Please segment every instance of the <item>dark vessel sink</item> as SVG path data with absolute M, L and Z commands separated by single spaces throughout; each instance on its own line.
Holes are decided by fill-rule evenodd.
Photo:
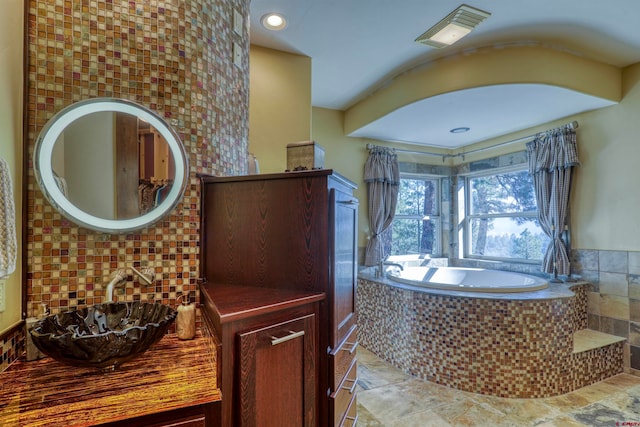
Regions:
M 169 306 L 156 303 L 139 302 L 119 303 L 96 304 L 95 305 L 76 310 L 48 316 L 36 322 L 30 331 L 34 344 L 45 354 L 68 365 L 83 367 L 110 368 L 114 369 L 119 365 L 143 353 L 162 338 L 171 324 L 176 319 L 177 312 Z

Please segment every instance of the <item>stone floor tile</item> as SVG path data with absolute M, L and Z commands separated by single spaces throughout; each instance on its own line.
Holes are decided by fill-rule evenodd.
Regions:
M 622 373 L 609 378 L 602 381 L 603 383 L 612 385 L 620 388 L 625 389 L 636 387 L 640 384 L 640 378 L 636 376 L 626 373 Z
M 536 427 L 587 427 L 590 425 L 582 423 L 571 417 L 567 415 L 564 415 L 553 419 L 536 425 Z
M 358 426 L 363 427 L 431 427 L 466 427 L 595 427 L 599 426 L 614 427 L 617 423 L 640 421 L 640 377 L 628 374 L 622 374 L 564 395 L 540 399 L 507 399 L 461 391 L 412 377 L 406 374 L 364 349 L 358 349 L 359 384 L 358 389 Z
M 570 392 L 563 395 L 540 399 L 544 403 L 559 410 L 559 411 L 563 413 L 570 412 L 589 405 L 592 402 L 588 398 L 579 394 L 576 394 L 576 392 Z
M 497 427 L 508 426 L 509 417 L 505 414 L 487 404 L 479 404 L 471 400 L 467 399 L 450 405 L 445 405 L 434 409 L 435 412 L 447 422 L 452 425 L 462 427 Z
M 582 388 L 572 392 L 587 399 L 590 403 L 594 403 L 601 400 L 605 399 L 616 393 L 620 391 L 616 386 L 603 382 L 599 382 Z
M 443 419 L 437 414 L 430 410 L 412 414 L 394 421 L 389 425 L 392 427 L 455 427 Z
M 366 390 L 405 381 L 407 380 L 408 376 L 395 368 L 383 364 L 373 365 L 365 365 L 359 360 L 357 369 L 359 386 Z
M 358 417 L 357 423 L 358 427 L 384 427 L 384 425 L 372 414 L 363 406 L 358 402 L 357 414 L 358 412 L 357 418 Z
M 489 396 L 483 396 L 478 398 L 492 407 L 510 417 L 517 418 L 518 421 L 531 425 L 537 422 L 548 420 L 563 414 L 563 412 L 554 406 L 545 404 L 541 399 L 512 399 Z
M 600 403 L 595 403 L 591 405 L 571 414 L 574 419 L 587 425 L 594 427 L 609 427 L 619 425 L 625 425 L 624 422 L 629 421 L 637 422 L 638 420 L 637 416 L 634 420 L 627 419 L 628 414 L 618 410 L 605 406 Z

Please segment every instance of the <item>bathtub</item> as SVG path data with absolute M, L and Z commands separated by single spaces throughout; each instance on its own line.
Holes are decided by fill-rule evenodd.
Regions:
M 401 271 L 398 269 L 388 274 L 388 279 L 400 283 L 434 289 L 473 292 L 487 292 L 506 293 L 529 292 L 548 288 L 547 280 L 533 276 L 511 272 L 473 268 L 449 267 L 408 267 Z
M 360 344 L 404 372 L 431 382 L 465 391 L 506 398 L 545 398 L 564 394 L 622 372 L 623 360 L 623 344 L 574 353 L 573 333 L 588 327 L 587 304 L 590 285 L 584 282 L 570 283 L 550 283 L 546 289 L 527 292 L 483 292 L 437 289 L 392 281 L 390 277 L 377 277 L 370 269 L 359 273 L 356 297 L 356 311 L 358 318 L 358 339 Z M 416 283 L 429 273 L 432 281 L 441 282 L 440 274 L 466 279 L 479 272 L 485 279 L 498 272 L 453 268 L 438 268 L 415 270 L 408 266 L 402 276 Z M 511 277 L 527 284 L 527 279 L 538 282 L 529 276 L 512 273 Z M 496 283 L 493 279 L 486 279 L 477 286 Z

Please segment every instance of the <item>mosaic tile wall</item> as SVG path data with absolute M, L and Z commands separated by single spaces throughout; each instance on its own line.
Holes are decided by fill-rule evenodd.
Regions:
M 588 306 L 586 317 L 586 328 L 595 330 L 627 338 L 624 348 L 624 363 L 625 369 L 640 376 L 640 251 L 613 251 L 576 249 L 571 251 L 571 276 L 576 279 L 587 281 L 593 285 L 587 294 Z M 488 263 L 484 261 L 451 257 L 448 262 L 453 266 L 486 268 L 524 273 L 547 277 L 551 275 L 540 274 L 539 264 L 496 262 Z M 526 152 L 519 152 L 482 160 L 462 165 L 455 169 L 454 173 L 461 174 L 519 164 L 527 164 Z M 457 236 L 453 236 L 452 254 L 458 253 L 457 244 Z M 453 179 L 453 186 L 461 185 L 460 180 Z
M 571 267 L 572 275 L 588 280 L 593 286 L 588 295 L 588 328 L 627 338 L 624 348 L 625 356 L 625 368 L 636 374 L 640 374 L 640 252 L 629 251 L 572 250 L 571 255 Z
M 24 347 L 24 331 L 21 327 L 8 332 L 2 340 L 2 358 L 0 361 L 0 372 L 4 371 L 7 367 L 19 357 Z
M 183 200 L 166 219 L 142 231 L 123 235 L 111 235 L 81 229 L 62 217 L 46 202 L 35 181 L 31 161 L 28 168 L 27 221 L 27 278 L 28 316 L 33 316 L 42 302 L 54 313 L 102 301 L 110 274 L 118 268 L 149 266 L 155 268 L 157 281 L 153 286 L 141 285 L 130 273 L 127 287 L 116 291 L 117 300 L 152 300 L 175 305 L 176 297 L 188 290 L 194 298 L 197 289 L 199 241 L 199 186 L 195 173 L 231 175 L 245 172 L 248 137 L 248 26 L 240 36 L 232 30 L 234 9 L 247 18 L 250 0 L 29 0 L 28 53 L 29 57 L 27 105 L 29 159 L 32 155 L 35 140 L 42 127 L 57 111 L 77 101 L 97 97 L 113 97 L 129 99 L 150 108 L 166 119 L 182 137 L 190 161 L 191 175 Z M 232 63 L 232 44 L 239 43 L 244 55 L 240 68 Z
M 536 398 L 560 395 L 616 374 L 622 370 L 622 344 L 573 354 L 573 332 L 585 325 L 584 315 L 573 315 L 572 310 L 586 310 L 586 292 L 580 289 L 577 297 L 540 300 L 516 300 L 467 298 L 411 291 L 360 278 L 358 282 L 357 305 L 360 343 L 367 348 L 407 373 L 423 378 L 429 381 L 467 391 L 509 398 Z

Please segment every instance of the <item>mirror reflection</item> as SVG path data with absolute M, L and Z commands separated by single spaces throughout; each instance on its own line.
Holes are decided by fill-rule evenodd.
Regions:
M 155 112 L 128 100 L 105 98 L 95 98 L 75 103 L 67 107 L 54 116 L 43 128 L 36 142 L 34 153 L 34 168 L 36 179 L 48 201 L 62 214 L 77 224 L 94 230 L 118 233 L 141 229 L 154 223 L 169 213 L 182 199 L 188 180 L 188 163 L 182 142 L 176 132 Z
M 116 220 L 133 218 L 144 214 L 158 206 L 166 196 L 174 180 L 176 167 L 166 141 L 157 129 L 134 115 L 120 112 L 104 111 L 85 115 L 67 126 L 57 139 L 52 152 L 51 166 L 59 189 L 74 205 L 86 212 L 99 218 Z

